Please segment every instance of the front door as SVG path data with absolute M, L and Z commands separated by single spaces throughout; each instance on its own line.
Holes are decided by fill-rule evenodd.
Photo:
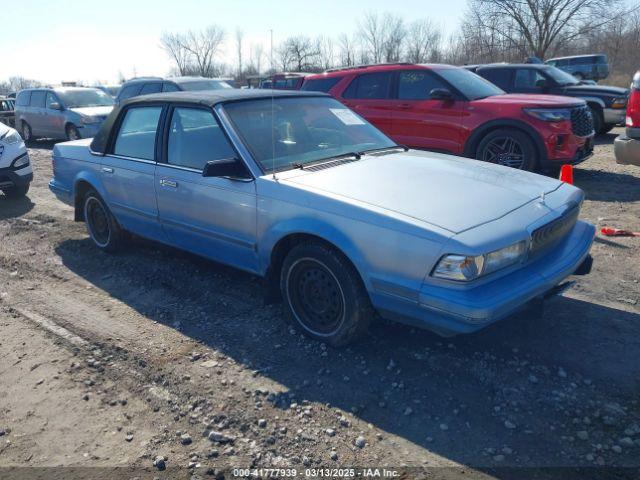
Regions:
M 398 72 L 397 91 L 396 98 L 393 102 L 392 127 L 392 138 L 397 142 L 415 148 L 420 148 L 457 153 L 461 153 L 462 149 L 460 131 L 465 100 L 454 97 L 447 100 L 430 98 L 430 92 L 434 89 L 451 89 L 446 83 L 430 71 L 422 69 L 402 71 Z
M 162 163 L 158 164 L 155 176 L 158 207 L 160 221 L 171 243 L 176 246 L 224 263 L 253 272 L 257 271 L 256 238 L 256 196 L 255 183 L 252 178 L 240 179 L 213 177 L 202 177 L 203 170 L 208 161 L 238 157 L 211 110 L 207 108 L 175 107 L 170 114 L 169 128 Z
M 167 241 L 158 221 L 158 213 L 155 190 L 156 148 L 156 139 L 163 108 L 160 104 L 156 106 L 136 106 L 127 108 L 120 115 L 118 132 L 110 152 L 102 158 L 100 175 L 106 192 L 106 200 L 112 212 L 118 221 L 126 230 L 147 238 Z

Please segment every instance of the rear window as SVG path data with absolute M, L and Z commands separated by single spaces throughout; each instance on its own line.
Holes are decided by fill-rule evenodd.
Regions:
M 45 107 L 45 103 L 46 93 L 45 91 L 33 91 L 31 95 L 30 106 L 33 107 L 43 108 Z
M 119 94 L 118 98 L 120 101 L 123 100 L 136 96 L 139 92 L 142 86 L 142 84 L 134 84 L 132 85 L 126 86 L 122 88 Z
M 18 93 L 16 101 L 16 105 L 19 106 L 28 106 L 30 102 L 31 92 L 32 91 L 22 91 Z
M 365 99 L 385 99 L 389 97 L 389 93 L 391 80 L 391 72 L 380 72 L 360 75 L 353 80 L 343 95 L 344 98 Z
M 314 91 L 328 93 L 330 89 L 334 87 L 343 77 L 330 77 L 328 78 L 323 78 L 306 80 L 302 86 L 300 90 L 309 91 Z
M 129 108 L 126 112 L 115 141 L 114 150 L 114 154 L 123 156 L 148 160 L 154 160 L 155 156 L 155 140 L 158 123 L 162 109 L 161 107 L 137 107 L 133 108 Z
M 142 95 L 161 92 L 162 88 L 162 83 L 160 82 L 151 82 L 153 83 L 148 83 L 144 85 L 140 92 L 141 96 Z

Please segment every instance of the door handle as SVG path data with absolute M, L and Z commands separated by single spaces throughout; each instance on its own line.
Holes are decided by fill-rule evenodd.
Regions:
M 160 181 L 160 185 L 162 186 L 174 188 L 177 188 L 178 184 L 176 181 L 165 179 L 161 179 Z
M 412 108 L 412 105 L 410 104 L 400 104 L 398 107 L 398 108 L 403 109 L 408 109 Z
M 102 170 L 102 172 L 112 174 L 114 173 L 114 169 L 109 167 L 103 167 Z

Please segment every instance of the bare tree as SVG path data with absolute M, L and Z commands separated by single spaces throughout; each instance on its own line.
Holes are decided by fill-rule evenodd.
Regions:
M 262 62 L 264 55 L 264 48 L 262 44 L 253 45 L 252 43 L 249 54 L 249 65 L 248 69 L 250 69 L 252 74 L 257 74 L 259 75 L 262 71 Z
M 288 37 L 280 46 L 278 50 L 281 66 L 284 71 L 291 70 L 302 72 L 317 70 L 317 62 L 318 53 L 317 46 L 313 43 L 309 37 L 305 36 Z
M 384 36 L 384 28 L 383 23 L 377 12 L 367 12 L 359 24 L 358 33 L 362 41 L 363 47 L 363 55 L 369 57 L 373 63 L 380 63 L 383 58 Z
M 440 45 L 442 37 L 442 32 L 428 19 L 414 20 L 408 28 L 406 44 L 406 59 L 411 62 L 416 63 L 422 63 L 440 61 Z
M 339 58 L 339 62 L 340 66 L 352 66 L 356 64 L 356 50 L 355 41 L 352 37 L 350 38 L 346 33 L 342 33 L 338 38 Z
M 333 40 L 329 37 L 319 36 L 316 41 L 316 46 L 318 66 L 320 70 L 326 70 L 332 68 L 335 64 L 335 55 L 334 44 Z
M 215 76 L 216 70 L 215 59 L 223 43 L 225 36 L 224 31 L 220 26 L 212 25 L 201 31 L 195 31 L 191 30 L 181 37 L 182 41 L 182 45 L 190 55 L 190 59 L 194 68 L 193 69 L 197 75 L 208 77 Z
M 575 39 L 610 22 L 621 13 L 620 0 L 469 0 L 469 8 L 479 27 L 485 29 L 519 47 L 522 53 L 536 56 L 544 60 L 549 51 L 560 45 Z
M 238 68 L 237 75 L 240 80 L 243 75 L 242 52 L 242 45 L 244 34 L 240 28 L 236 28 L 236 36 L 235 34 L 236 42 L 236 47 L 238 62 Z
M 403 55 L 403 49 L 406 37 L 407 31 L 405 27 L 403 19 L 401 17 L 389 14 L 383 15 L 382 25 L 383 38 L 382 45 L 384 62 L 399 62 Z
M 175 67 L 179 75 L 186 75 L 186 72 L 190 58 L 190 54 L 184 46 L 186 42 L 183 34 L 177 33 L 170 33 L 164 32 L 160 39 L 161 45 L 163 49 L 171 58 L 175 64 Z

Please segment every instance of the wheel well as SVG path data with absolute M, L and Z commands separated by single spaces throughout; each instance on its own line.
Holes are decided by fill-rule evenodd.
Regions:
M 284 260 L 289 252 L 297 245 L 308 242 L 315 242 L 323 244 L 341 255 L 358 271 L 353 263 L 349 258 L 342 250 L 332 243 L 316 235 L 305 233 L 290 234 L 280 239 L 274 246 L 271 253 L 269 266 L 264 278 L 265 284 L 265 303 L 275 303 L 281 300 L 279 284 L 281 271 Z
M 602 107 L 599 103 L 591 101 L 587 101 L 587 105 L 591 108 L 595 110 L 597 112 L 602 115 Z
M 520 127 L 519 125 L 507 124 L 501 124 L 499 123 L 478 131 L 472 138 L 471 137 L 465 146 L 465 155 L 470 158 L 475 158 L 476 150 L 479 144 L 485 136 L 497 130 L 502 129 L 515 130 L 528 136 L 533 143 L 537 156 L 541 157 L 545 155 L 545 150 L 541 150 L 541 146 L 539 145 L 540 139 L 535 137 L 532 133 L 525 128 Z
M 74 221 L 84 221 L 84 214 L 82 202 L 86 194 L 89 190 L 93 189 L 93 186 L 89 182 L 82 180 L 77 182 L 75 189 L 74 208 L 75 206 Z

